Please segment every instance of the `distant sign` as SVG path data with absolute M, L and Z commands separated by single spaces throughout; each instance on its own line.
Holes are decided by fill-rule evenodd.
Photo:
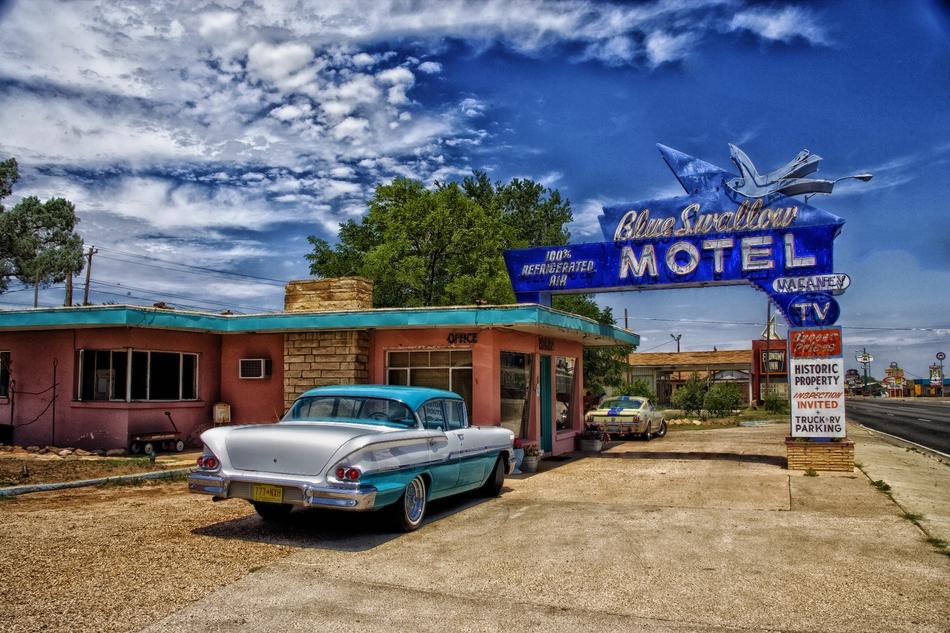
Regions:
M 790 328 L 788 333 L 790 364 L 789 380 L 791 397 L 791 437 L 816 437 L 829 438 L 846 437 L 844 388 L 845 384 L 845 373 L 841 340 L 841 329 L 837 327 L 819 328 Z
M 867 353 L 860 353 L 855 356 L 857 362 L 863 364 L 869 364 L 873 362 L 873 356 Z
M 943 352 L 938 352 L 936 355 L 937 360 L 942 361 L 946 359 L 946 354 Z
M 929 367 L 930 371 L 930 382 L 931 386 L 939 386 L 943 384 L 943 379 L 941 370 L 941 366 L 935 364 Z

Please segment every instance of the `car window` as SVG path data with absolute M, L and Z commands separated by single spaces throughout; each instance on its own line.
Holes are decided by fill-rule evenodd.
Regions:
M 462 401 L 446 400 L 443 403 L 445 408 L 448 427 L 449 430 L 457 430 L 465 427 L 464 412 L 464 404 Z
M 639 409 L 644 405 L 644 401 L 637 399 L 612 399 L 604 402 L 600 407 L 605 408 Z
M 410 409 L 402 403 L 388 399 L 352 396 L 314 396 L 299 398 L 284 417 L 284 421 L 326 421 L 338 419 L 363 423 L 393 424 L 410 427 L 416 426 L 416 421 Z
M 426 428 L 434 430 L 446 431 L 446 422 L 441 400 L 434 400 L 423 404 L 422 415 Z

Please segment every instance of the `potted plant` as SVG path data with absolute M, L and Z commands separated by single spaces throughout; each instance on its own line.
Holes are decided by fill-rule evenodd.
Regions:
M 525 455 L 525 451 L 522 438 L 515 438 L 513 445 L 513 453 L 512 458 L 514 462 L 514 466 L 511 474 L 521 474 L 520 467 L 523 461 Z
M 533 473 L 537 471 L 538 465 L 542 452 L 535 444 L 524 444 L 523 448 L 524 452 L 524 456 L 521 465 L 521 471 L 528 473 Z
M 588 423 L 579 437 L 579 450 L 586 452 L 600 452 L 603 448 L 604 444 L 609 440 L 609 436 L 602 425 L 593 423 Z

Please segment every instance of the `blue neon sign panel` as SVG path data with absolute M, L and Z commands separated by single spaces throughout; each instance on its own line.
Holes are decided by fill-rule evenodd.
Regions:
M 831 293 L 840 294 L 846 286 L 847 275 L 833 274 L 833 244 L 845 220 L 784 193 L 806 190 L 830 191 L 827 181 L 796 178 L 815 169 L 819 158 L 804 152 L 784 169 L 762 178 L 741 168 L 744 179 L 713 165 L 659 144 L 659 151 L 685 190 L 686 195 L 605 207 L 599 219 L 606 242 L 511 250 L 504 253 L 509 275 L 519 301 L 545 303 L 550 294 L 749 284 L 767 293 L 795 326 L 831 325 L 841 313 Z M 829 291 L 794 292 L 789 290 L 812 287 Z M 767 194 L 753 198 L 741 192 L 749 190 Z

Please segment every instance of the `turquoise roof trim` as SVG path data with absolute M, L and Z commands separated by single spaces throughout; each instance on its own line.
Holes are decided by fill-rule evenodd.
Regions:
M 612 341 L 592 340 L 591 344 L 608 344 L 639 345 L 639 336 L 635 333 L 586 318 L 534 304 L 520 304 L 508 306 L 498 306 L 379 309 L 360 311 L 322 312 L 294 312 L 248 315 L 223 315 L 124 305 L 44 308 L 0 312 L 0 330 L 34 330 L 99 327 L 136 327 L 196 331 L 222 334 L 251 332 L 270 333 L 321 330 L 373 329 L 398 329 L 436 327 L 469 327 L 540 326 Z

